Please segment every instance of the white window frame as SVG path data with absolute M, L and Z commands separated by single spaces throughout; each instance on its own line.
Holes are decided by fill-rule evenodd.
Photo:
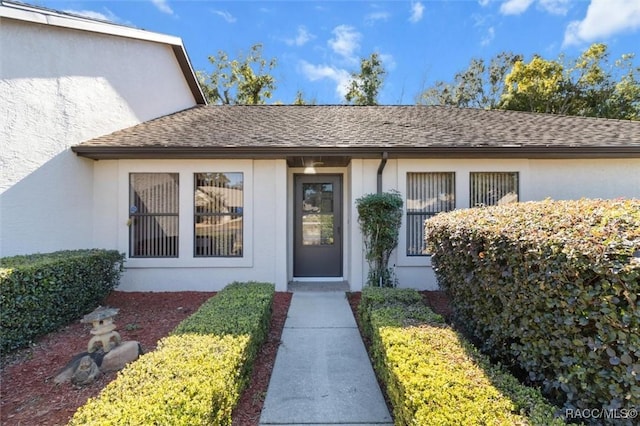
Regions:
M 423 159 L 398 159 L 396 174 L 397 189 L 401 193 L 404 202 L 402 223 L 400 228 L 399 241 L 396 258 L 396 267 L 431 267 L 431 256 L 406 256 L 407 237 L 406 212 L 407 184 L 406 173 L 411 172 L 417 173 L 426 172 L 455 172 L 455 187 L 456 209 L 469 208 L 470 198 L 470 172 L 517 172 L 519 176 L 519 200 L 524 201 L 528 199 L 529 193 L 526 189 L 531 187 L 529 168 L 529 160 L 525 159 L 462 159 L 427 158 Z
M 129 195 L 128 199 L 129 213 L 129 219 L 128 223 L 129 231 L 129 241 L 128 245 L 129 249 L 128 258 L 161 258 L 163 259 L 179 257 L 179 249 L 180 227 L 179 218 L 180 214 L 179 197 L 180 185 L 179 178 L 179 174 L 163 173 L 145 173 L 134 172 L 129 174 Z M 140 212 L 139 210 L 144 202 L 140 194 L 140 204 L 132 205 L 133 193 L 133 189 L 132 184 L 135 176 L 142 175 L 176 175 L 178 182 L 177 190 L 171 192 L 177 196 L 176 202 L 177 202 L 176 211 L 164 212 Z M 131 251 L 135 243 L 140 243 L 139 239 L 134 241 L 134 234 L 139 234 L 133 230 L 138 229 L 137 225 L 141 222 L 145 222 L 145 217 L 150 218 L 155 218 L 152 222 L 142 226 L 141 233 L 148 237 L 151 236 L 143 231 L 149 230 L 149 226 L 160 229 L 164 232 L 173 230 L 177 231 L 176 237 L 179 244 L 170 244 L 176 251 L 175 255 L 133 255 Z M 164 246 L 165 248 L 167 243 L 156 243 L 151 245 L 156 248 Z M 170 225 L 159 218 L 171 219 L 175 218 L 176 222 L 171 221 Z M 155 204 L 159 201 L 147 198 L 147 203 Z M 160 224 L 164 223 L 167 227 Z M 153 232 L 152 235 L 157 233 Z
M 192 250 L 193 257 L 200 258 L 239 258 L 243 257 L 244 251 L 244 243 L 243 239 L 244 235 L 244 174 L 243 172 L 228 172 L 209 171 L 205 172 L 195 172 L 192 179 L 193 183 L 193 187 L 192 191 L 194 199 L 194 209 L 193 224 L 191 230 L 193 234 L 194 243 Z M 209 173 L 227 175 L 242 175 L 242 204 L 240 212 L 234 212 L 222 213 L 218 212 L 198 213 L 195 212 L 196 196 L 196 176 L 200 174 L 207 174 Z M 242 255 L 217 255 L 213 254 L 205 255 L 203 254 L 199 255 L 196 253 L 197 247 L 197 218 L 214 217 L 222 217 L 227 216 L 233 218 L 242 218 L 242 233 L 239 237 L 240 241 Z M 211 235 L 204 235 L 203 238 L 214 240 L 216 239 L 211 237 Z
M 475 175 L 486 174 L 490 174 L 515 175 L 516 181 L 516 186 L 515 190 L 516 194 L 516 198 L 515 202 L 518 202 L 520 199 L 520 173 L 517 171 L 470 171 L 469 174 L 469 207 L 474 208 L 472 207 L 490 206 L 499 205 L 499 203 L 483 204 L 472 203 L 472 177 L 475 173 Z
M 118 169 L 118 187 L 119 199 L 118 218 L 119 227 L 118 238 L 119 250 L 126 253 L 128 259 L 126 267 L 135 268 L 208 268 L 212 267 L 227 268 L 253 268 L 253 248 L 254 244 L 253 227 L 254 220 L 253 191 L 253 160 L 119 160 Z M 129 173 L 179 173 L 179 226 L 180 232 L 178 258 L 129 258 L 129 230 L 127 225 L 129 202 Z M 204 170 L 225 173 L 242 172 L 244 181 L 243 186 L 243 257 L 194 257 L 194 205 L 193 201 L 194 187 L 194 173 L 199 173 Z
M 407 257 L 422 257 L 429 256 L 429 254 L 408 254 L 409 226 L 409 217 L 414 215 L 427 217 L 425 219 L 433 216 L 441 212 L 445 212 L 455 210 L 456 206 L 456 189 L 455 185 L 456 179 L 456 173 L 451 171 L 431 171 L 427 172 L 406 172 L 405 179 L 408 184 L 410 174 L 417 175 L 448 175 L 452 178 L 453 204 L 453 208 L 449 210 L 427 211 L 409 212 L 408 198 L 409 190 L 410 189 L 407 184 L 406 189 L 406 195 L 404 200 L 405 208 L 404 207 L 406 226 L 407 230 L 405 236 L 407 239 L 404 249 Z M 449 204 L 448 202 L 442 202 L 442 205 Z M 422 236 L 419 237 L 421 240 Z

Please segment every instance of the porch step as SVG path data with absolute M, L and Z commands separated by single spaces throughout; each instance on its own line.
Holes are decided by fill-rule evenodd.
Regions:
M 288 283 L 288 292 L 303 292 L 307 291 L 316 292 L 350 292 L 350 287 L 348 281 L 329 281 L 307 282 L 292 281 Z

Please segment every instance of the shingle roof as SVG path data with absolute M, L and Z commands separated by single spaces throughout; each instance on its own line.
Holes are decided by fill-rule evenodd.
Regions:
M 640 122 L 506 111 L 426 106 L 310 106 L 271 105 L 267 106 L 198 106 L 87 141 L 72 148 L 80 155 L 92 158 L 131 158 L 274 157 L 305 154 L 377 157 L 385 150 L 390 157 L 411 156 L 450 156 L 571 157 L 575 156 L 608 157 L 640 156 Z

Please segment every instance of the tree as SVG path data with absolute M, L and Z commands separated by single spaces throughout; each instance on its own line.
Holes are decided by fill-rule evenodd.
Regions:
M 527 65 L 521 60 L 516 62 L 513 66 L 510 73 L 505 77 L 505 89 L 500 106 L 503 109 L 549 113 L 566 114 L 568 106 L 567 90 L 564 73 L 564 67 L 558 61 L 548 61 L 538 56 L 534 57 Z
M 634 67 L 632 63 L 633 55 L 629 54 L 611 64 L 606 44 L 596 43 L 587 48 L 576 60 L 566 62 L 562 56 L 556 60 L 546 60 L 536 55 L 528 64 L 521 61 L 516 62 L 505 79 L 505 89 L 500 108 L 536 112 L 636 120 L 640 120 L 640 86 L 639 82 L 640 68 Z
M 300 90 L 296 91 L 296 96 L 293 102 L 293 105 L 299 105 L 297 106 L 304 105 L 316 105 L 316 99 L 314 98 L 307 100 L 304 99 L 304 93 Z
M 522 58 L 518 55 L 508 52 L 502 52 L 491 59 L 488 66 L 483 59 L 472 58 L 467 69 L 455 75 L 453 83 L 438 81 L 434 85 L 423 92 L 418 96 L 417 103 L 428 105 L 441 105 L 471 108 L 495 109 L 499 105 L 504 85 L 504 77 L 515 62 Z
M 383 82 L 386 73 L 381 60 L 377 53 L 372 53 L 370 57 L 361 59 L 360 72 L 351 74 L 351 80 L 348 91 L 345 96 L 346 102 L 358 105 L 377 105 L 377 98 Z
M 212 56 L 208 58 L 215 69 L 208 75 L 201 71 L 197 73 L 198 78 L 207 100 L 212 104 L 229 104 L 252 105 L 263 104 L 272 96 L 272 92 L 276 87 L 275 79 L 269 72 L 275 68 L 277 59 L 273 58 L 268 60 L 262 57 L 262 44 L 256 44 L 251 47 L 250 52 L 246 57 L 241 52 L 238 59 L 230 60 L 227 53 L 223 51 L 219 51 L 217 56 Z
M 522 56 L 503 52 L 492 58 L 487 68 L 483 59 L 473 59 L 466 70 L 456 74 L 452 83 L 439 81 L 419 95 L 417 102 L 422 104 L 493 109 L 504 109 L 548 113 L 640 120 L 640 68 L 633 65 L 633 54 L 626 54 L 611 64 L 606 44 L 594 43 L 573 61 L 566 60 L 563 55 L 554 60 L 548 60 L 536 54 L 528 63 L 524 61 Z

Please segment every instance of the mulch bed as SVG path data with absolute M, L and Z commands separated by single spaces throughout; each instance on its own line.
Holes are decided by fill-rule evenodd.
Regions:
M 90 337 L 90 326 L 77 321 L 45 336 L 29 348 L 18 351 L 3 359 L 0 375 L 2 385 L 0 403 L 0 425 L 64 425 L 88 398 L 97 396 L 102 388 L 115 378 L 116 372 L 104 374 L 88 386 L 78 387 L 68 383 L 57 385 L 52 380 L 63 366 L 76 354 L 85 351 Z M 137 293 L 112 292 L 105 301 L 104 305 L 121 309 L 115 320 L 123 340 L 138 340 L 146 353 L 154 350 L 158 340 L 167 335 L 177 324 L 197 310 L 199 306 L 216 293 L 207 292 Z M 275 294 L 269 335 L 257 357 L 250 382 L 233 413 L 233 426 L 258 426 L 259 420 L 292 294 L 279 292 Z M 444 293 L 437 291 L 422 291 L 425 303 L 438 313 L 449 319 L 452 310 Z M 355 316 L 361 293 L 349 293 L 349 301 Z
M 104 374 L 87 387 L 77 387 L 68 382 L 57 386 L 52 380 L 73 356 L 86 350 L 90 336 L 90 326 L 77 321 L 45 336 L 30 347 L 16 352 L 2 359 L 0 378 L 2 385 L 0 392 L 0 425 L 65 425 L 77 409 L 91 397 L 95 397 L 116 376 L 116 372 Z M 114 321 L 123 340 L 138 340 L 146 353 L 155 349 L 158 340 L 168 335 L 175 326 L 198 309 L 200 305 L 216 294 L 211 292 L 183 292 L 161 293 L 112 292 L 105 301 L 104 305 L 121 309 Z M 258 356 L 251 381 L 234 413 L 234 425 L 243 426 L 257 425 L 259 417 L 291 297 L 291 293 L 275 293 L 272 322 L 268 339 Z

